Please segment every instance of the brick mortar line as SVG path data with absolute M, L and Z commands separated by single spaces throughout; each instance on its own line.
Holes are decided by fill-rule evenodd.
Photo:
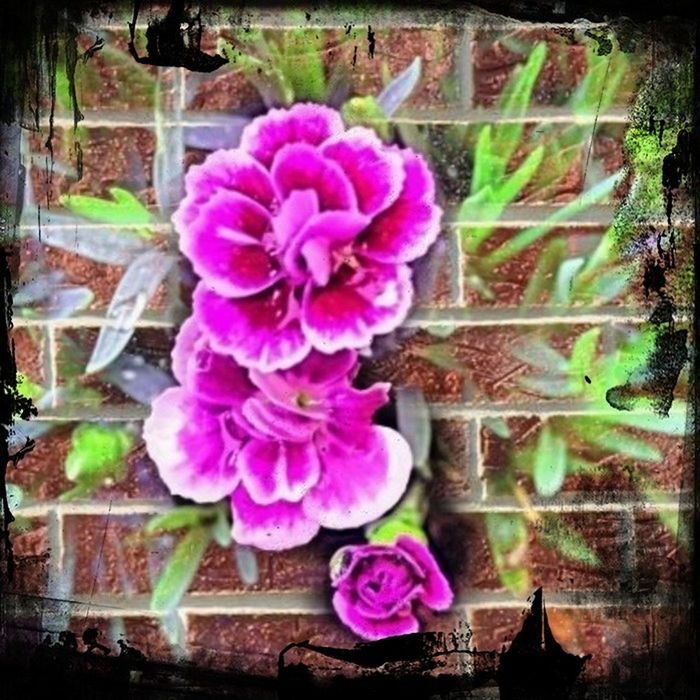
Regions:
M 388 120 L 390 125 L 410 124 L 415 125 L 458 125 L 495 124 L 555 124 L 564 125 L 575 124 L 586 125 L 595 123 L 599 126 L 610 124 L 626 124 L 630 123 L 629 110 L 625 108 L 616 109 L 600 115 L 596 121 L 594 115 L 575 115 L 564 108 L 552 107 L 551 112 L 546 108 L 541 108 L 523 116 L 505 116 L 498 110 L 485 108 L 480 110 L 469 108 L 459 112 L 444 110 L 407 111 L 405 115 Z M 155 129 L 156 123 L 151 116 L 140 119 L 136 117 L 127 118 L 121 113 L 115 111 L 111 117 L 108 110 L 94 110 L 101 117 L 93 117 L 86 108 L 84 120 L 80 123 L 81 127 L 88 129 L 111 128 Z M 162 122 L 163 128 L 221 127 L 225 112 L 205 112 L 187 111 L 187 117 L 181 120 L 172 119 L 166 114 Z M 54 128 L 73 129 L 73 121 L 71 117 L 55 116 L 54 121 Z M 48 130 L 50 125 L 47 121 L 41 120 L 39 129 Z M 207 114 L 219 117 L 207 119 Z M 368 123 L 372 123 L 379 120 L 368 119 Z M 232 112 L 230 116 L 240 116 Z M 145 116 L 151 111 L 144 111 Z M 199 118 L 192 118 L 200 113 Z
M 178 615 L 185 617 L 221 615 L 233 616 L 288 615 L 325 615 L 334 613 L 330 602 L 320 594 L 280 591 L 276 592 L 257 592 L 187 595 L 178 608 Z M 667 588 L 650 594 L 639 592 L 632 596 L 623 592 L 612 592 L 589 589 L 566 592 L 557 591 L 546 594 L 546 604 L 549 609 L 562 608 L 607 609 L 636 609 L 661 606 L 667 606 L 690 601 L 688 593 L 682 589 Z M 143 617 L 160 618 L 163 614 L 149 608 L 149 595 L 141 594 L 124 599 L 102 595 L 89 600 L 76 595 L 69 601 L 59 601 L 73 608 L 71 615 L 81 615 L 81 609 L 90 609 L 91 614 L 102 617 Z M 484 609 L 501 609 L 505 608 L 527 610 L 527 601 L 515 598 L 507 592 L 474 590 L 461 593 L 449 611 L 453 613 L 468 613 Z
M 551 503 L 545 503 L 533 499 L 532 508 L 539 512 L 562 513 L 619 513 L 631 516 L 636 512 L 651 512 L 670 511 L 677 512 L 681 510 L 688 512 L 693 509 L 689 506 L 680 506 L 678 501 L 668 500 L 662 503 L 654 503 L 631 499 L 623 502 L 617 502 L 613 498 L 603 501 L 600 497 L 601 492 L 597 491 L 581 492 L 585 496 L 589 496 L 589 500 L 556 501 Z M 461 502 L 455 501 L 436 504 L 436 509 L 443 513 L 456 514 L 464 514 L 525 512 L 525 508 L 516 501 L 506 502 L 495 502 L 487 500 L 480 502 L 466 500 Z M 595 496 L 599 501 L 593 500 Z
M 484 478 L 485 473 L 481 445 L 481 429 L 482 423 L 480 418 L 475 418 L 467 423 L 465 428 L 468 432 L 469 455 L 468 456 L 468 485 L 470 492 L 472 483 L 474 486 L 474 493 L 478 494 L 477 501 L 484 501 L 487 496 L 487 485 Z
M 627 513 L 631 515 L 647 512 L 674 511 L 690 512 L 693 506 L 688 503 L 681 503 L 679 494 L 671 492 L 664 493 L 667 498 L 662 502 L 649 502 L 637 499 L 629 499 L 624 501 L 614 500 L 614 494 L 605 494 L 609 500 L 601 500 L 601 491 L 572 492 L 570 500 L 559 500 L 547 503 L 533 499 L 532 507 L 542 512 L 571 513 Z M 153 515 L 168 512 L 178 506 L 166 499 L 153 501 L 137 501 L 112 502 L 111 510 L 108 501 L 93 501 L 81 503 L 66 503 L 58 501 L 49 501 L 21 506 L 14 510 L 14 514 L 26 517 L 45 517 L 53 511 L 60 517 L 77 516 L 103 516 L 109 512 L 113 517 L 127 517 L 137 515 Z M 523 508 L 517 501 L 453 499 L 435 503 L 436 511 L 451 514 L 474 514 L 498 512 L 524 512 Z

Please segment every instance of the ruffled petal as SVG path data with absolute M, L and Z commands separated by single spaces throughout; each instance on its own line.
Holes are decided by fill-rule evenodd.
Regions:
M 197 216 L 201 205 L 207 201 L 219 190 L 229 190 L 241 193 L 267 208 L 271 206 L 274 199 L 274 193 L 269 173 L 257 160 L 240 149 L 216 150 L 208 156 L 202 164 L 190 166 L 185 176 L 185 187 L 186 195 L 171 218 L 178 233 L 182 233 Z
M 322 472 L 319 482 L 304 499 L 304 507 L 307 514 L 325 527 L 335 529 L 346 529 L 359 527 L 379 518 L 396 504 L 406 489 L 412 466 L 412 458 L 409 445 L 397 431 L 381 426 L 373 426 L 366 429 L 327 435 L 317 439 Z
M 241 136 L 240 147 L 249 153 L 264 165 L 269 167 L 279 149 L 286 144 L 297 143 L 304 143 L 317 146 L 327 139 L 344 131 L 344 125 L 338 112 L 322 105 L 309 103 L 298 103 L 287 109 L 271 109 L 265 114 L 253 120 L 243 131 Z
M 202 503 L 215 502 L 227 496 L 233 491 L 239 480 L 239 474 L 235 463 L 242 444 L 222 428 L 221 416 L 180 386 L 166 390 L 152 402 L 152 410 L 143 427 L 143 436 L 150 456 L 157 466 L 161 478 L 172 493 Z
M 265 441 L 253 440 L 246 444 L 239 455 L 238 464 L 243 484 L 252 500 L 259 505 L 269 505 L 278 501 L 298 502 L 319 479 L 320 465 L 313 442 L 297 443 L 278 441 Z
M 254 546 L 264 550 L 283 550 L 303 545 L 312 540 L 319 530 L 319 524 L 306 515 L 300 503 L 281 501 L 267 505 L 261 505 L 254 502 L 243 486 L 239 486 L 232 494 L 231 501 L 233 523 L 232 534 L 234 540 L 240 544 Z
M 310 275 L 319 287 L 326 285 L 336 265 L 336 257 L 342 248 L 348 245 L 369 223 L 369 218 L 357 212 L 349 211 L 324 211 L 312 217 L 290 242 L 284 253 L 284 268 L 303 279 Z
M 413 297 L 410 269 L 406 266 L 371 265 L 347 274 L 342 273 L 334 275 L 327 286 L 320 288 L 307 286 L 302 304 L 302 325 L 306 336 L 314 347 L 323 353 L 331 353 L 346 348 L 360 349 L 369 346 L 374 336 L 391 332 L 404 321 L 410 309 Z
M 310 219 L 319 212 L 318 196 L 314 190 L 295 190 L 282 202 L 278 214 L 273 220 L 273 228 L 278 248 L 283 249 L 292 240 Z
M 193 295 L 193 306 L 194 314 L 206 334 L 211 345 L 217 352 L 230 353 L 239 364 L 266 372 L 293 366 L 307 355 L 311 346 L 303 334 L 289 288 L 278 285 L 258 295 L 241 299 L 227 299 L 215 293 L 200 282 Z
M 345 209 L 356 209 L 357 201 L 354 189 L 338 164 L 331 160 L 323 157 L 315 147 L 301 143 L 284 145 L 276 155 L 271 168 L 272 179 L 278 198 L 282 201 L 294 191 L 314 190 L 318 197 L 319 205 L 322 210 Z
M 197 217 L 180 234 L 180 248 L 193 264 L 195 272 L 220 294 L 234 297 L 247 296 L 261 291 L 272 285 L 281 275 L 278 264 L 267 252 L 260 241 L 264 233 L 271 229 L 271 219 L 268 211 L 250 198 L 235 192 L 217 191 L 201 208 Z
M 333 606 L 341 621 L 360 637 L 370 641 L 374 641 L 394 636 L 417 633 L 420 628 L 418 620 L 408 608 L 403 614 L 399 614 L 383 619 L 372 619 L 364 616 L 358 611 L 357 607 L 345 591 L 339 590 L 334 593 L 332 600 Z
M 342 388 L 332 393 L 328 400 L 332 407 L 330 420 L 345 424 L 369 425 L 376 411 L 388 402 L 391 384 L 387 383 L 377 383 L 366 389 L 357 389 L 352 387 Z
M 272 402 L 262 397 L 255 396 L 250 398 L 243 404 L 242 411 L 243 415 L 248 422 L 258 432 L 267 436 L 272 439 L 300 442 L 309 441 L 318 427 L 318 422 L 304 415 L 302 411 L 293 411 Z
M 448 609 L 452 603 L 454 596 L 449 584 L 429 549 L 419 542 L 411 537 L 402 535 L 396 540 L 396 546 L 406 552 L 419 566 L 423 572 L 424 578 L 422 586 L 423 590 L 420 597 L 423 603 L 434 610 L 441 611 Z
M 398 151 L 403 159 L 405 174 L 403 188 L 397 200 L 387 209 L 376 216 L 361 238 L 358 251 L 380 262 L 391 263 L 406 263 L 424 255 L 439 235 L 442 209 L 434 203 L 435 193 L 433 176 L 423 158 L 408 149 Z
M 373 216 L 382 211 L 395 201 L 401 192 L 405 177 L 402 159 L 397 151 L 386 148 L 374 131 L 363 127 L 353 127 L 342 134 L 324 143 L 321 149 L 322 154 L 338 163 L 352 184 L 357 196 L 359 210 L 366 215 Z
M 202 399 L 215 403 L 230 406 L 239 405 L 255 391 L 255 386 L 249 381 L 246 370 L 236 363 L 231 357 L 217 353 L 211 348 L 194 317 L 190 317 L 181 325 L 172 353 L 172 366 L 175 377 L 182 385 Z

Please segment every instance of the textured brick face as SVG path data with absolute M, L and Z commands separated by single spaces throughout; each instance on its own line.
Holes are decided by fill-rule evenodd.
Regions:
M 504 583 L 484 519 L 491 512 L 524 519 L 528 526 L 519 562 L 529 570 L 531 589 L 543 585 L 551 628 L 567 652 L 593 655 L 586 676 L 632 678 L 636 664 L 649 662 L 648 648 L 662 645 L 675 618 L 664 606 L 664 595 L 680 591 L 690 575 L 687 546 L 668 529 L 687 481 L 688 453 L 682 437 L 629 430 L 658 450 L 661 461 L 592 452 L 584 440 L 568 439 L 569 455 L 593 465 L 588 471 L 568 474 L 554 499 L 538 498 L 527 459 L 510 472 L 513 459 L 529 450 L 548 421 L 563 427 L 581 404 L 525 386 L 538 368 L 515 349 L 545 333 L 553 349 L 568 358 L 577 337 L 598 324 L 614 335 L 649 315 L 650 301 L 643 293 L 643 265 L 631 271 L 630 293 L 604 304 L 580 299 L 569 305 L 552 299 L 558 267 L 540 265 L 546 247 L 559 244 L 566 258 L 589 255 L 608 228 L 617 201 L 629 191 L 630 177 L 593 208 L 564 218 L 531 245 L 496 265 L 491 257 L 520 234 L 579 198 L 590 185 L 624 167 L 625 110 L 631 103 L 648 59 L 642 50 L 634 55 L 607 112 L 574 123 L 566 103 L 586 79 L 587 48 L 570 26 L 487 28 L 446 19 L 431 26 L 374 26 L 375 57 L 368 56 L 368 27 L 358 24 L 308 29 L 319 41 L 326 75 L 339 83 L 342 68 L 350 95 L 377 95 L 388 81 L 421 57 L 421 74 L 413 93 L 394 116 L 393 133 L 406 144 L 423 152 L 436 176 L 437 197 L 445 211 L 440 241 L 430 262 L 433 283 L 416 298 L 416 309 L 396 337 L 379 339 L 375 358 L 364 360 L 358 381 L 364 386 L 376 380 L 421 388 L 433 412 L 427 533 L 436 557 L 456 592 L 455 608 L 444 614 L 419 613 L 425 629 L 450 632 L 466 619 L 473 630 L 472 648 L 499 650 L 519 630 L 523 603 Z M 20 245 L 20 273 L 31 276 L 35 262 L 62 273 L 66 284 L 87 286 L 95 295 L 91 305 L 71 318 L 49 321 L 20 313 L 13 334 L 18 370 L 30 381 L 67 397 L 42 410 L 53 428 L 39 437 L 33 451 L 8 473 L 8 481 L 22 489 L 23 500 L 13 538 L 18 572 L 9 592 L 77 601 L 63 620 L 80 638 L 86 627 L 99 629 L 99 640 L 117 654 L 117 640 L 126 640 L 156 661 L 178 658 L 161 621 L 148 607 L 153 586 L 184 531 L 144 535 L 144 523 L 174 504 L 139 436 L 127 454 L 125 478 L 99 485 L 84 498 L 64 501 L 60 496 L 74 486 L 64 474 L 74 428 L 111 419 L 138 434 L 148 410 L 101 373 L 82 376 L 108 306 L 127 266 L 103 264 L 28 236 Z M 251 117 L 265 112 L 265 102 L 234 60 L 210 74 L 145 67 L 132 77 L 124 30 L 99 30 L 108 47 L 80 66 L 79 102 L 86 117 L 75 136 L 65 105 L 58 105 L 52 147 L 58 165 L 53 172 L 42 167 L 47 131 L 27 138 L 34 158 L 29 177 L 42 217 L 68 213 L 58 200 L 67 193 L 105 197 L 112 186 L 128 189 L 158 218 L 153 167 L 158 145 L 154 117 L 156 77 L 163 87 L 161 107 L 171 137 L 183 126 L 184 170 L 203 161 L 208 152 L 192 145 L 194 134 L 216 135 L 228 115 Z M 201 667 L 275 676 L 279 650 L 293 640 L 350 647 L 358 639 L 331 614 L 328 562 L 338 547 L 363 541 L 363 531 L 323 532 L 307 546 L 284 552 L 256 552 L 257 580 L 244 581 L 234 548 L 210 543 L 176 614 L 189 660 Z M 498 105 L 505 86 L 538 40 L 549 49 L 523 128 L 523 140 L 557 141 L 582 136 L 559 176 L 523 187 L 481 246 L 471 247 L 481 221 L 460 221 L 459 205 L 471 191 L 474 147 L 482 126 L 500 121 Z M 178 323 L 187 311 L 195 277 L 183 259 L 156 291 L 125 349 L 168 373 Z M 582 536 L 599 565 L 588 565 L 546 544 L 544 514 Z M 161 218 L 154 234 L 159 250 L 177 252 L 177 241 L 166 216 Z M 213 53 L 219 38 L 234 39 L 234 26 L 205 27 L 202 49 Z M 691 261 L 693 231 L 678 227 L 678 260 Z M 522 164 L 528 149 L 518 147 L 507 167 L 508 176 Z M 70 174 L 77 164 L 75 137 L 82 149 L 82 178 Z M 529 285 L 537 275 L 548 289 L 532 295 Z M 79 38 L 84 51 L 95 39 L 89 31 Z M 606 431 L 603 421 L 589 423 L 592 434 Z M 85 222 L 95 236 L 103 235 L 103 226 Z M 415 280 L 431 276 L 416 265 Z

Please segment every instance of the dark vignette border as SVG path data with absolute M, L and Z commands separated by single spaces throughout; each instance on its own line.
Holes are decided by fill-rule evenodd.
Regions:
M 291 688 L 283 688 L 273 680 L 210 671 L 193 667 L 151 663 L 135 650 L 110 659 L 55 650 L 37 656 L 34 650 L 15 645 L 5 623 L 6 611 L 2 596 L 5 582 L 14 575 L 9 528 L 13 518 L 8 505 L 4 481 L 8 465 L 16 465 L 33 444 L 29 443 L 11 456 L 7 443 L 14 416 L 26 418 L 36 413 L 30 401 L 20 396 L 16 389 L 16 364 L 9 333 L 12 326 L 12 281 L 18 262 L 13 236 L 20 216 L 24 176 L 19 164 L 20 123 L 39 121 L 31 106 L 31 90 L 43 60 L 55 72 L 56 60 L 53 49 L 58 38 L 70 44 L 76 37 L 75 26 L 85 13 L 108 13 L 115 10 L 132 10 L 139 2 L 75 0 L 5 0 L 0 6 L 0 275 L 0 488 L 0 547 L 0 687 L 12 697 L 43 695 L 62 691 L 101 697 L 170 697 L 172 693 L 201 697 L 271 698 L 276 697 L 325 697 L 325 691 L 297 696 Z M 460 10 L 481 9 L 518 20 L 545 22 L 567 22 L 582 18 L 610 22 L 621 30 L 648 23 L 658 40 L 694 53 L 694 105 L 687 166 L 693 188 L 695 221 L 700 217 L 700 84 L 697 49 L 700 32 L 694 0 L 615 0 L 482 0 L 472 3 L 416 1 L 392 3 L 404 9 Z M 679 628 L 671 644 L 659 653 L 654 675 L 640 658 L 640 675 L 635 688 L 618 686 L 612 677 L 605 688 L 577 688 L 576 697 L 615 698 L 694 698 L 700 685 L 700 663 L 697 633 L 700 627 L 698 552 L 694 544 L 700 532 L 700 480 L 696 478 L 698 459 L 695 449 L 696 427 L 693 410 L 693 431 L 688 441 L 688 476 L 693 485 L 693 521 L 686 523 L 693 551 L 692 602 L 684 625 Z M 333 685 L 333 697 L 356 696 L 358 691 L 372 697 L 398 692 L 407 697 L 427 697 L 443 692 L 480 688 L 479 678 L 467 686 L 417 688 L 397 677 L 386 683 Z M 182 65 L 193 70 L 207 70 L 202 56 L 188 55 L 177 49 L 156 59 L 164 65 Z M 290 3 L 250 2 L 207 2 L 191 3 L 175 0 L 169 4 L 175 8 L 231 5 L 232 9 L 250 10 Z M 315 11 L 359 9 L 371 13 L 373 4 L 362 5 L 321 2 L 311 4 Z M 700 405 L 697 352 L 691 387 L 692 408 Z M 692 250 L 696 269 L 700 267 L 700 242 L 696 236 Z M 693 327 L 695 339 L 700 338 L 700 321 L 694 314 Z M 693 290 L 693 308 L 700 302 L 698 285 Z M 517 693 L 509 698 L 546 697 Z M 80 119 L 79 105 L 74 105 L 75 123 Z M 565 697 L 553 689 L 550 698 Z M 400 643 L 392 651 L 401 658 Z

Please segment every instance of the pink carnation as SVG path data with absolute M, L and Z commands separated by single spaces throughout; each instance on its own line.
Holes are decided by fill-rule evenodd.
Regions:
M 347 350 L 328 356 L 311 351 L 302 362 L 291 369 L 268 373 L 244 369 L 231 358 L 216 352 L 193 316 L 182 325 L 173 352 L 173 371 L 182 386 L 168 389 L 154 400 L 143 432 L 148 450 L 171 493 L 199 502 L 212 502 L 231 496 L 234 540 L 268 550 L 292 548 L 310 541 L 321 527 L 342 529 L 358 527 L 376 519 L 394 506 L 405 490 L 412 464 L 410 448 L 399 432 L 370 423 L 376 410 L 388 400 L 389 384 L 376 384 L 363 391 L 350 386 L 357 368 L 357 353 Z
M 240 365 L 266 371 L 289 368 L 308 356 L 313 349 L 325 354 L 368 347 L 374 336 L 391 332 L 405 319 L 413 299 L 410 263 L 425 254 L 438 235 L 442 210 L 435 204 L 434 180 L 423 158 L 412 151 L 384 144 L 373 131 L 362 127 L 345 128 L 337 110 L 311 103 L 271 110 L 245 127 L 239 148 L 214 152 L 200 165 L 191 167 L 186 176 L 186 195 L 173 217 L 183 251 L 201 279 L 193 298 L 194 313 L 216 352 L 231 354 Z
M 334 588 L 333 605 L 340 619 L 357 635 L 368 640 L 376 640 L 387 637 L 418 632 L 421 624 L 415 614 L 420 605 L 439 611 L 446 610 L 452 603 L 453 593 L 431 552 L 420 541 L 402 534 L 394 544 L 371 544 L 343 547 L 335 554 L 331 563 L 331 581 Z

